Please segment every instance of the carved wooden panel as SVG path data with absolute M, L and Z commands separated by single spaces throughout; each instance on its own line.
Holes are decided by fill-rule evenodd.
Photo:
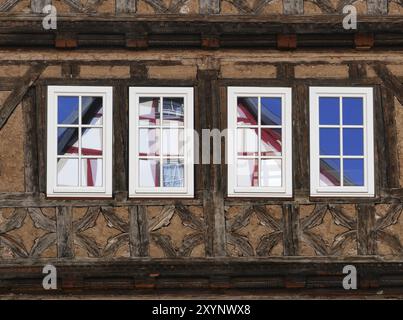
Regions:
M 350 256 L 357 255 L 357 214 L 355 205 L 322 205 L 304 205 L 300 206 L 300 219 L 299 223 L 300 247 L 300 255 L 307 256 L 313 256 L 317 255 L 324 256 Z
M 333 14 L 341 14 L 345 5 L 354 5 L 359 13 L 364 14 L 373 15 L 402 14 L 402 1 L 398 0 L 278 0 L 216 0 L 212 1 L 200 0 L 121 0 L 117 1 L 109 0 L 62 0 L 51 3 L 57 8 L 59 14 L 68 13 L 111 15 L 160 14 L 226 14 L 257 15 L 284 14 L 288 15 Z M 30 3 L 22 0 L 2 0 L 0 3 L 0 12 L 10 12 L 23 14 L 30 10 L 33 13 L 41 13 L 42 7 L 50 1 L 31 0 Z
M 257 206 L 231 207 L 226 210 L 226 227 L 227 251 L 229 256 L 239 257 L 242 256 L 274 256 L 283 255 L 283 240 L 284 224 L 282 206 Z
M 27 209 L 23 208 L 2 208 L 0 211 L 0 262 L 2 259 L 37 258 L 57 258 L 56 245 L 56 233 L 55 208 L 31 208 Z
M 373 231 L 375 235 L 378 246 L 378 255 L 403 255 L 403 219 L 402 215 L 403 205 L 401 204 L 384 204 L 375 206 L 375 222 Z
M 72 211 L 73 216 L 74 250 L 76 258 L 87 257 L 97 258 L 104 257 L 130 257 L 129 242 L 129 219 L 128 208 L 124 207 L 118 207 L 114 208 L 108 207 L 90 207 L 88 208 L 74 208 Z
M 148 228 L 150 243 L 150 256 L 154 258 L 171 257 L 201 257 L 205 256 L 206 226 L 202 208 L 193 206 L 173 205 L 171 206 L 155 206 L 147 208 Z

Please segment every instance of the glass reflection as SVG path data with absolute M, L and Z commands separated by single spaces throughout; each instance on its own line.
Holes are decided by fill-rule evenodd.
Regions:
M 156 156 L 160 154 L 160 129 L 139 129 L 139 155 L 142 156 Z
M 103 184 L 103 176 L 102 163 L 102 159 L 96 159 L 88 158 L 86 159 L 82 159 L 82 173 L 81 171 L 82 179 L 82 186 L 95 187 L 101 187 Z
M 78 124 L 79 101 L 79 97 L 75 96 L 58 96 L 58 105 L 57 109 L 58 119 L 58 124 Z
M 355 128 L 344 128 L 343 131 L 343 154 L 346 155 L 363 155 L 364 149 L 363 144 L 364 146 L 363 135 L 363 129 Z
M 91 97 L 85 96 L 83 97 L 82 98 L 82 124 L 87 125 L 102 125 L 103 117 L 103 101 L 102 97 Z
M 184 98 L 165 98 L 167 97 L 163 98 L 163 125 L 166 126 L 183 126 L 184 124 Z
M 163 186 L 166 187 L 184 187 L 184 164 L 183 160 L 179 159 L 165 159 L 163 165 Z
M 261 164 L 261 176 L 260 180 L 261 182 L 261 186 L 274 187 L 281 187 L 282 185 L 282 160 L 280 159 L 262 159 Z
M 339 129 L 329 128 L 321 128 L 319 129 L 320 137 L 320 155 L 339 155 L 340 153 L 340 131 Z
M 95 156 L 102 156 L 102 140 L 103 142 L 102 136 L 103 130 L 99 128 L 82 128 L 82 147 L 81 151 L 82 155 Z
M 344 159 L 343 161 L 343 165 L 344 177 L 343 182 L 345 186 L 364 186 L 364 164 L 363 159 Z
M 346 125 L 362 125 L 363 123 L 363 98 L 350 97 L 348 98 L 343 98 L 343 124 Z
M 239 187 L 243 187 L 258 186 L 258 160 L 256 159 L 238 159 L 237 164 L 237 184 Z
M 333 159 L 329 158 L 327 159 L 320 159 L 320 185 L 323 186 L 340 186 L 340 159 Z
M 159 125 L 160 123 L 160 98 L 144 97 L 140 97 L 139 100 L 139 124 L 142 125 L 146 126 L 151 125 Z
M 140 187 L 159 187 L 160 185 L 160 162 L 159 160 L 151 159 L 140 159 L 139 162 L 139 183 Z
M 319 100 L 319 124 L 322 125 L 339 125 L 340 123 L 340 115 L 339 98 L 331 97 L 320 97 Z
M 264 125 L 281 125 L 282 123 L 282 117 L 281 98 L 275 97 L 262 97 L 261 100 L 261 124 Z
M 243 128 L 241 129 L 237 129 L 237 137 L 238 155 L 241 156 L 257 155 L 258 153 L 258 129 L 255 129 Z
M 57 164 L 57 185 L 61 187 L 71 187 L 78 186 L 78 159 L 58 159 Z
M 282 133 L 281 129 L 263 128 L 265 129 L 261 129 L 261 155 L 265 156 L 274 155 L 281 155 L 282 149 Z
M 76 128 L 60 128 L 60 126 L 57 130 L 58 140 L 58 155 L 78 155 L 79 150 L 78 145 L 78 129 Z
M 258 111 L 258 98 L 256 97 L 238 97 L 237 100 L 237 121 L 238 125 L 257 125 Z
M 184 130 L 182 129 L 163 129 L 163 155 L 168 156 L 180 156 L 184 154 Z

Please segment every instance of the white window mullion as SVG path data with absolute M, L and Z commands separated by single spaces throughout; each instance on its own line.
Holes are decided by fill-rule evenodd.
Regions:
M 311 196 L 316 197 L 374 197 L 374 161 L 373 146 L 374 142 L 373 137 L 373 89 L 366 87 L 310 87 L 310 160 L 311 188 Z M 335 128 L 339 127 L 340 156 L 334 156 L 320 155 L 320 142 L 319 128 Z M 321 185 L 320 160 L 325 158 L 334 159 L 340 159 L 340 186 L 326 185 Z M 338 125 L 320 124 L 320 98 L 338 98 L 339 114 L 339 121 Z M 346 153 L 344 146 L 344 137 L 350 142 L 345 134 L 344 129 L 361 129 L 363 132 L 363 155 Z M 344 105 L 346 98 L 360 98 L 362 102 L 362 124 L 345 124 L 342 117 L 348 117 L 348 113 L 344 114 L 343 106 L 348 108 L 348 105 Z M 363 180 L 362 184 L 357 181 L 354 184 L 354 176 L 346 176 L 347 168 L 344 159 L 357 161 L 359 159 L 363 160 L 362 176 Z M 349 178 L 354 185 L 345 185 L 345 177 Z
M 228 98 L 227 102 L 228 116 L 228 163 L 227 167 L 228 183 L 228 197 L 266 197 L 281 198 L 292 197 L 292 114 L 291 110 L 292 106 L 291 88 L 275 87 L 228 87 Z M 238 125 L 237 118 L 237 100 L 241 97 L 249 98 L 254 97 L 258 98 L 257 125 Z M 238 163 L 239 159 L 257 159 L 258 165 L 258 185 L 245 187 L 238 184 Z M 237 128 L 250 128 L 258 130 L 257 137 L 257 156 L 238 156 L 238 144 L 239 146 Z M 282 103 L 280 105 L 281 109 L 282 122 L 278 125 L 261 125 L 262 113 L 262 98 L 280 98 Z M 262 147 L 262 128 L 273 128 L 281 129 L 281 155 L 261 155 Z M 262 160 L 268 160 L 281 159 L 281 173 L 280 177 L 281 181 L 281 186 L 262 186 L 261 180 L 263 171 Z
M 48 86 L 48 117 L 47 168 L 47 197 L 87 197 L 91 198 L 100 197 L 112 197 L 112 139 L 113 130 L 112 113 L 112 87 L 72 86 Z M 83 109 L 82 98 L 87 96 L 92 97 L 102 97 L 102 113 L 103 121 L 102 125 L 83 125 L 82 120 L 82 113 Z M 76 141 L 70 142 L 73 146 L 77 145 L 77 155 L 58 155 L 58 127 L 69 128 L 74 128 L 77 132 L 78 136 Z M 92 128 L 99 128 L 102 132 L 102 140 L 94 140 L 94 146 L 102 142 L 102 156 L 97 155 L 93 155 L 84 156 L 82 151 L 83 147 L 83 128 L 88 128 L 88 134 Z M 77 98 L 77 122 L 58 124 L 59 97 Z M 97 159 L 102 159 L 102 167 L 98 168 L 94 171 L 94 186 L 83 186 L 83 162 L 86 158 Z M 77 182 L 61 184 L 58 180 L 58 158 L 67 160 L 74 159 L 77 161 L 77 168 L 64 166 L 64 176 L 68 176 L 73 177 L 77 174 Z M 67 103 L 64 107 L 68 116 L 69 107 L 73 108 L 69 117 L 74 121 L 74 106 Z M 102 171 L 102 179 L 97 182 L 99 171 Z

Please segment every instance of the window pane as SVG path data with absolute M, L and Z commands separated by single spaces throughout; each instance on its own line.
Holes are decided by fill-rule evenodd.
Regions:
M 156 156 L 160 154 L 160 129 L 139 129 L 139 155 L 142 156 Z
M 363 123 L 363 99 L 361 98 L 343 98 L 343 124 L 346 125 L 362 125 Z
M 58 137 L 58 155 L 78 155 L 79 150 L 78 147 L 78 129 L 76 128 L 59 128 L 57 129 Z
M 258 186 L 258 160 L 256 159 L 238 159 L 237 162 L 237 184 L 239 187 L 243 187 Z
M 320 155 L 339 155 L 340 153 L 340 134 L 339 129 L 329 128 L 320 128 Z
M 159 125 L 160 123 L 160 98 L 143 97 L 139 97 L 139 124 L 147 126 L 148 125 Z
M 168 156 L 180 156 L 184 154 L 183 150 L 184 148 L 184 130 L 182 129 L 163 129 L 163 155 Z
M 319 124 L 322 125 L 338 125 L 340 122 L 339 98 L 331 97 L 320 97 L 319 100 Z
M 78 124 L 79 101 L 79 97 L 65 96 L 58 96 L 58 124 Z
M 103 101 L 102 97 L 82 97 L 82 124 L 87 125 L 102 125 L 103 111 Z
M 257 155 L 258 153 L 258 129 L 251 129 L 247 128 L 249 129 L 237 129 L 237 139 L 238 151 L 238 155 L 244 156 L 251 155 Z
M 280 129 L 264 128 L 266 129 L 261 129 L 261 155 L 265 156 L 274 155 L 281 155 L 282 149 L 282 133 L 281 129 Z
M 57 164 L 57 185 L 60 186 L 78 186 L 78 159 L 58 159 Z
M 345 186 L 363 186 L 364 184 L 364 164 L 363 159 L 344 159 L 343 161 L 343 165 L 344 177 L 343 182 Z
M 320 185 L 323 186 L 340 186 L 340 159 L 320 159 Z
M 103 141 L 102 136 L 103 130 L 100 128 L 82 128 L 82 155 L 101 156 L 102 156 L 102 149 Z
M 264 125 L 281 125 L 282 123 L 282 115 L 281 102 L 281 98 L 272 98 L 267 97 L 265 98 L 261 98 L 261 124 Z
M 184 124 L 184 98 L 163 98 L 163 125 L 168 126 L 183 126 Z
M 261 186 L 274 187 L 281 187 L 282 185 L 282 160 L 280 159 L 263 159 L 261 163 Z
M 238 125 L 257 125 L 258 111 L 258 98 L 256 97 L 238 97 L 237 100 L 237 121 Z
M 163 167 L 163 186 L 166 187 L 183 187 L 184 185 L 184 165 L 183 160 L 177 159 L 166 159 L 168 160 L 164 160 Z
M 139 183 L 140 187 L 159 187 L 160 185 L 160 161 L 151 159 L 151 160 L 144 159 L 140 159 L 139 162 Z
M 363 129 L 353 129 L 349 128 L 349 129 L 344 128 L 343 131 L 343 154 L 346 155 L 363 155 Z
M 103 166 L 102 159 L 82 159 L 82 170 L 81 174 L 82 178 L 82 186 L 95 187 L 101 187 L 103 184 Z

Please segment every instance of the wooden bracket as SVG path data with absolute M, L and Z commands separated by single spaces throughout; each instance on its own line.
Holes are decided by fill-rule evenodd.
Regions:
M 78 47 L 78 43 L 76 34 L 70 33 L 57 33 L 55 41 L 55 47 L 59 49 L 73 49 Z
M 289 50 L 296 49 L 297 47 L 297 35 L 295 34 L 278 34 L 277 37 L 277 48 L 280 50 Z
M 354 44 L 356 49 L 361 50 L 367 50 L 371 49 L 374 45 L 374 35 L 369 33 L 358 33 L 354 34 Z

